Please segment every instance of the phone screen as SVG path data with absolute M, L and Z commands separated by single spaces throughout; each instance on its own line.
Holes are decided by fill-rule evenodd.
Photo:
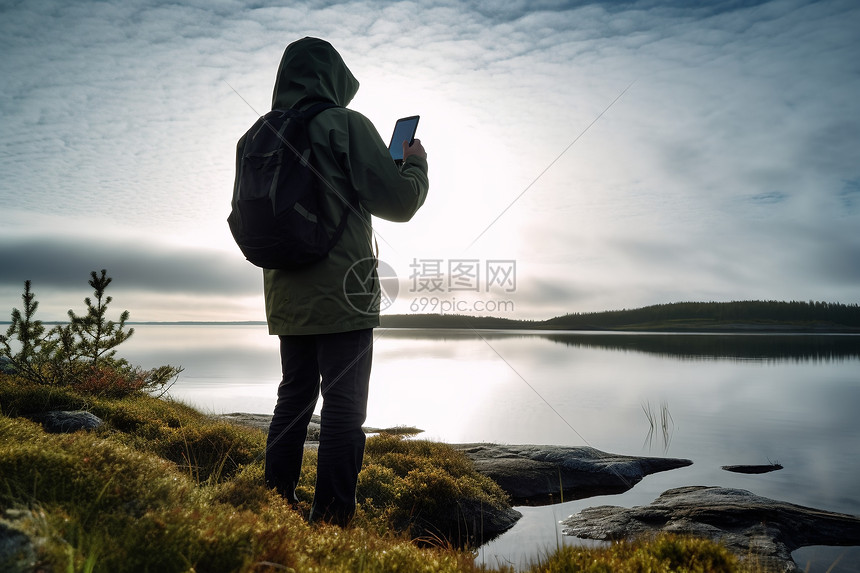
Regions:
M 389 145 L 389 151 L 392 157 L 396 161 L 402 161 L 403 157 L 402 143 L 405 139 L 411 145 L 418 125 L 419 115 L 398 119 L 397 121 Z

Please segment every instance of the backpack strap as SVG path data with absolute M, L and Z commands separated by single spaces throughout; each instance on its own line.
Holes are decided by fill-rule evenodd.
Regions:
M 334 107 L 341 107 L 336 104 L 332 102 L 328 101 L 323 101 L 313 104 L 310 106 L 303 110 L 299 110 L 305 118 L 307 122 L 309 121 L 314 117 L 321 112 L 327 109 Z
M 359 204 L 357 197 L 343 197 L 345 203 L 344 212 L 331 237 L 329 244 L 329 248 L 333 247 L 339 240 L 345 229 L 350 211 L 356 211 L 358 214 Z M 314 104 L 303 110 L 299 110 L 307 126 L 316 115 L 322 112 L 333 107 L 342 107 L 330 101 L 322 101 Z M 330 184 L 323 179 L 323 184 L 327 187 L 331 188 Z

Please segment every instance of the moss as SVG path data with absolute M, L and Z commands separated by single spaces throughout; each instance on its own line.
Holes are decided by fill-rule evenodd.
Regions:
M 97 431 L 97 435 L 125 444 L 135 450 L 153 453 L 176 464 L 189 477 L 198 482 L 226 480 L 246 465 L 258 459 L 265 445 L 265 436 L 257 430 L 217 421 L 182 403 L 160 399 L 144 394 L 114 398 L 90 396 L 66 387 L 60 388 L 34 384 L 10 378 L 11 384 L 4 384 L 0 390 L 0 406 L 6 416 L 25 416 L 56 409 L 86 410 L 102 419 L 105 425 Z
M 167 461 L 83 432 L 62 435 L 46 434 L 35 424 L 27 420 L 0 417 L 0 500 L 7 504 L 30 501 L 60 506 L 84 520 L 97 519 L 99 515 L 118 511 L 132 515 L 138 515 L 150 508 L 173 504 L 189 493 L 191 484 Z
M 0 409 L 3 415 L 11 417 L 25 416 L 51 410 L 72 410 L 85 409 L 88 399 L 67 387 L 50 386 L 33 383 L 14 375 L 0 374 Z
M 571 546 L 563 546 L 550 556 L 528 569 L 528 573 L 639 573 L 643 572 L 664 573 L 739 573 L 747 570 L 742 568 L 737 558 L 724 547 L 708 540 L 665 534 L 652 537 L 644 537 L 631 542 L 620 542 L 606 548 L 590 548 Z
M 505 506 L 505 495 L 495 483 L 475 472 L 466 456 L 444 444 L 385 435 L 369 439 L 364 467 L 359 480 L 360 510 L 352 528 L 307 525 L 303 515 L 263 485 L 263 456 L 265 437 L 262 432 L 218 422 L 182 404 L 141 396 L 113 399 L 90 397 L 66 390 L 36 387 L 0 374 L 0 510 L 24 509 L 15 527 L 37 538 L 38 566 L 46 570 L 109 572 L 137 571 L 182 572 L 194 571 L 259 572 L 269 571 L 372 572 L 404 571 L 457 572 L 487 571 L 476 564 L 472 553 L 451 548 L 444 539 L 460 526 L 460 508 L 465 504 Z M 632 544 L 618 544 L 607 550 L 562 548 L 536 565 L 531 571 L 742 571 L 724 549 L 710 542 L 668 536 Z M 17 415 L 44 404 L 86 407 L 107 422 L 96 432 L 61 435 L 45 433 L 39 425 Z M 316 452 L 307 451 L 299 491 L 307 506 L 313 491 Z M 432 546 L 414 543 L 415 536 L 438 539 Z
M 445 444 L 421 440 L 407 440 L 395 435 L 379 435 L 368 440 L 364 467 L 359 477 L 358 496 L 367 512 L 376 515 L 385 515 L 393 529 L 409 531 L 412 537 L 458 545 L 466 545 L 475 540 L 476 529 L 467 518 L 478 508 L 504 509 L 509 507 L 508 495 L 494 482 L 475 470 L 471 461 L 462 453 Z

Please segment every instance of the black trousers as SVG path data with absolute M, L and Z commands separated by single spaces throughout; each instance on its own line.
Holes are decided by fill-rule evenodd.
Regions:
M 320 393 L 323 399 L 316 485 L 310 519 L 346 525 L 355 513 L 357 477 L 361 467 L 366 438 L 361 426 L 365 422 L 372 357 L 373 329 L 366 329 L 339 333 L 315 335 L 279 336 L 283 378 L 278 388 L 278 397 L 268 435 L 265 463 L 265 482 L 290 501 L 297 501 L 295 493 L 300 474 L 307 428 Z

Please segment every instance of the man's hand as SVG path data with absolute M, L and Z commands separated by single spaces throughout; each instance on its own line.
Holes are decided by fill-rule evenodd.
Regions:
M 425 159 L 427 158 L 427 154 L 424 148 L 419 139 L 414 139 L 412 145 L 409 145 L 407 139 L 402 142 L 403 156 L 404 162 L 409 156 L 414 155 Z

